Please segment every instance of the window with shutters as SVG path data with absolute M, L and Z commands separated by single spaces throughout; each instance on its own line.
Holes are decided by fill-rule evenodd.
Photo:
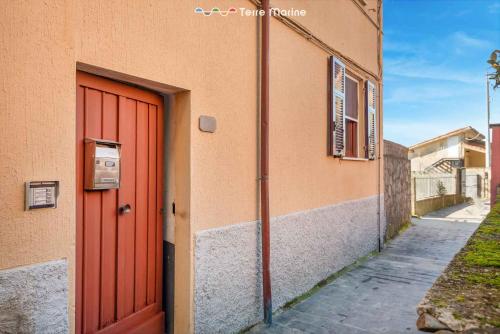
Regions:
M 332 56 L 329 62 L 329 97 L 328 120 L 328 154 L 337 157 L 348 159 L 364 160 L 367 159 L 373 160 L 376 156 L 376 132 L 377 127 L 376 120 L 377 93 L 375 84 L 369 80 L 364 80 L 355 73 L 347 69 L 343 63 L 338 59 Z
M 358 89 L 358 81 L 354 78 L 346 74 L 346 96 L 345 129 L 346 127 L 345 156 L 348 157 L 358 157 L 358 133 L 360 118 L 359 120 Z

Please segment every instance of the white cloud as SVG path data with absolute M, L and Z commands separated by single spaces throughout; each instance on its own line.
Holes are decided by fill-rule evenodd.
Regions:
M 479 89 L 475 93 L 471 90 L 469 94 L 461 90 L 457 91 L 457 98 L 450 98 L 441 100 L 431 101 L 431 103 L 415 102 L 403 103 L 396 105 L 384 104 L 384 138 L 398 142 L 404 145 L 412 145 L 422 141 L 465 126 L 472 126 L 484 134 L 486 130 L 486 110 L 483 92 Z
M 384 40 L 383 49 L 385 51 L 406 52 L 409 52 L 416 53 L 417 51 L 414 44 L 412 44 L 404 42 L 389 40 L 385 41 Z
M 429 20 L 420 20 L 426 24 L 439 23 L 438 29 L 431 27 L 388 27 L 394 29 L 384 36 L 384 51 L 388 51 L 384 56 L 384 138 L 395 141 L 407 146 L 468 125 L 472 126 L 482 132 L 486 132 L 485 89 L 484 75 L 487 68 L 486 60 L 492 49 L 499 48 L 495 45 L 500 33 L 493 22 L 498 16 L 482 16 L 488 12 L 493 13 L 500 13 L 500 0 L 489 0 L 476 4 L 484 8 L 472 6 L 449 6 Z M 500 89 L 497 100 L 492 99 L 492 120 L 500 117 Z M 478 20 L 489 19 L 477 26 Z
M 419 59 L 405 58 L 392 59 L 387 57 L 384 61 L 384 65 L 385 73 L 400 76 L 411 78 L 427 79 L 445 81 L 454 81 L 471 84 L 476 84 L 482 82 L 482 74 L 478 73 L 473 73 L 451 68 L 444 65 Z
M 479 38 L 463 31 L 457 31 L 439 39 L 435 36 L 429 36 L 413 43 L 409 43 L 401 37 L 397 38 L 387 39 L 384 43 L 384 51 L 392 52 L 384 57 L 384 63 L 385 73 L 399 76 L 446 81 L 455 81 L 465 83 L 477 83 L 482 82 L 482 74 L 471 71 L 463 70 L 472 65 L 473 57 L 477 58 L 477 54 L 488 54 L 494 47 L 493 43 L 488 40 Z M 490 35 L 490 39 L 494 40 L 493 36 L 498 35 L 498 32 L 493 31 Z M 395 54 L 400 56 L 393 56 Z
M 462 54 L 471 48 L 478 49 L 489 49 L 493 47 L 489 41 L 480 39 L 479 38 L 475 38 L 462 31 L 458 31 L 451 35 L 452 44 L 456 53 Z
M 423 141 L 466 126 L 472 126 L 484 133 L 486 129 L 486 124 L 482 117 L 479 116 L 471 122 L 462 118 L 456 118 L 428 121 L 430 120 L 408 120 L 384 119 L 384 139 L 386 139 L 397 142 L 403 145 L 410 146 Z
M 433 103 L 437 100 L 441 100 L 462 95 L 463 96 L 466 92 L 462 89 L 459 90 L 454 87 L 443 85 L 434 85 L 429 84 L 425 85 L 399 86 L 391 91 L 386 96 L 383 102 L 388 104 L 395 103 Z
M 461 99 L 466 96 L 476 96 L 483 93 L 483 87 L 480 85 L 467 85 L 460 83 L 445 81 L 418 80 L 414 79 L 406 80 L 400 78 L 389 76 L 385 76 L 384 81 L 390 82 L 384 93 L 384 103 L 393 105 L 402 103 L 409 104 L 427 105 L 430 104 L 447 103 Z
M 431 138 L 446 132 L 447 127 L 439 123 L 426 121 L 404 120 L 398 120 L 384 119 L 384 125 L 383 129 L 384 139 L 391 140 L 407 146 L 410 146 L 426 139 Z
M 495 14 L 500 13 L 500 2 L 495 2 L 488 6 L 488 10 L 490 14 Z

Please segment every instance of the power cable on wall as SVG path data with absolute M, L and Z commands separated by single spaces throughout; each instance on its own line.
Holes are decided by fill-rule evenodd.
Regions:
M 380 74 L 377 74 L 364 67 L 356 62 L 351 58 L 343 54 L 329 45 L 298 22 L 290 17 L 280 14 L 279 11 L 272 11 L 272 16 L 308 40 L 328 53 L 329 55 L 333 55 L 352 67 L 374 79 L 378 82 L 381 78 Z M 261 0 L 248 0 L 260 9 L 261 6 Z M 378 35 L 378 42 L 380 41 L 382 32 L 380 28 L 375 23 Z M 380 59 L 380 42 L 378 43 L 377 48 L 378 56 Z M 379 58 L 378 72 L 381 73 L 381 61 Z M 363 9 L 360 9 L 367 15 Z M 275 8 L 271 4 L 271 8 Z

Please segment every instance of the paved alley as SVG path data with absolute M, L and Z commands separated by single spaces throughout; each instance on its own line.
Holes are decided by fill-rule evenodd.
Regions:
M 252 329 L 250 333 L 347 333 L 351 334 L 364 333 L 419 333 L 415 325 L 417 317 L 415 308 L 427 291 L 449 262 L 465 243 L 489 210 L 485 202 L 474 205 L 464 204 L 441 210 L 420 219 L 414 219 L 411 227 L 401 235 L 388 244 L 381 254 L 372 258 L 324 287 L 312 296 L 289 309 L 274 315 L 273 324 L 269 329 L 261 324 Z

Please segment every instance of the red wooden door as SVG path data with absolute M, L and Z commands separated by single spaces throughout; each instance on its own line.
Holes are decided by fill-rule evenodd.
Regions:
M 163 152 L 163 105 L 161 97 L 153 93 L 81 72 L 77 72 L 77 235 L 76 258 L 77 262 L 76 283 L 76 333 L 163 333 L 162 291 L 162 221 L 161 217 Z M 119 189 L 84 191 L 84 141 L 87 137 L 121 142 L 121 180 Z M 130 212 L 120 214 L 118 208 L 128 203 L 131 207 Z

